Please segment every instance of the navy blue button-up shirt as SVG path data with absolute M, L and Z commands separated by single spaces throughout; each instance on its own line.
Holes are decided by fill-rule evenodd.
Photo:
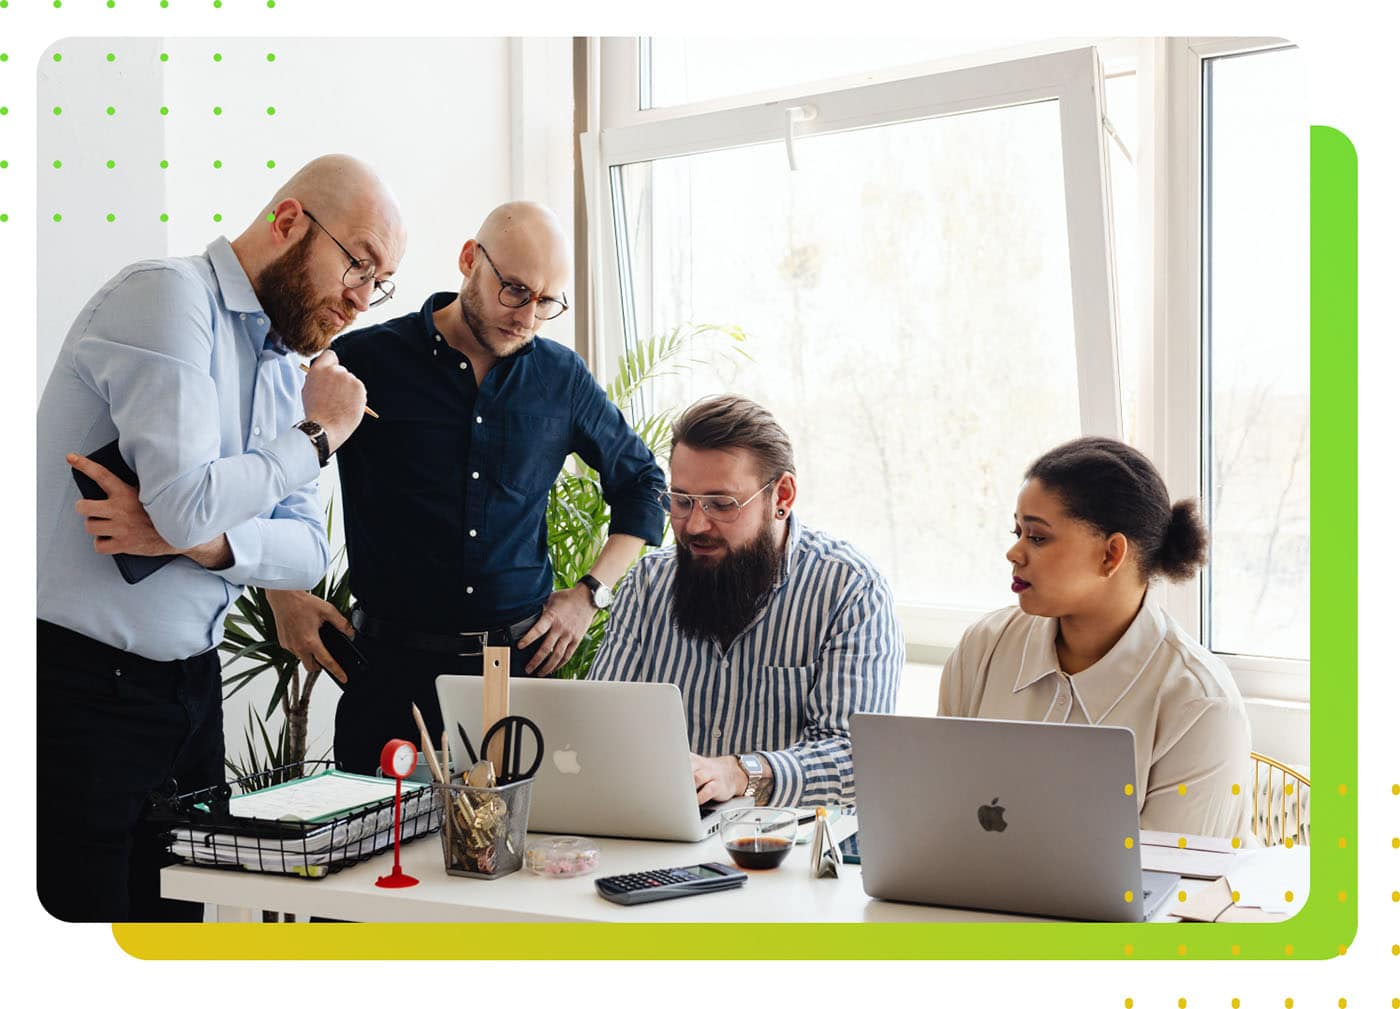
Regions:
M 658 498 L 666 485 L 655 459 L 573 350 L 548 339 L 535 338 L 524 350 L 494 365 L 479 388 L 469 360 L 440 337 L 431 316 L 457 296 L 451 291 L 430 296 L 419 312 L 342 336 L 333 346 L 342 364 L 363 381 L 379 419 L 367 418 L 338 452 L 352 593 L 372 616 L 431 633 L 490 628 L 513 622 L 538 610 L 554 588 L 547 548 L 546 506 L 550 487 L 573 451 L 598 472 L 611 513 L 609 533 L 634 535 L 655 546 L 661 541 L 664 517 Z

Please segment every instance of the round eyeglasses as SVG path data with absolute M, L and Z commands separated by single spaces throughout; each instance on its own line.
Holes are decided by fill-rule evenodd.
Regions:
M 569 308 L 562 292 L 558 299 L 536 294 L 529 288 L 523 285 L 508 281 L 502 276 L 484 246 L 477 242 L 477 247 L 493 270 L 500 285 L 498 300 L 505 307 L 515 309 L 523 307 L 531 302 L 535 302 L 535 318 L 540 321 L 547 321 L 557 317 Z
M 671 515 L 673 519 L 690 517 L 697 503 L 709 520 L 721 523 L 728 523 L 736 520 L 741 510 L 771 486 L 774 482 L 770 481 L 741 503 L 734 496 L 713 494 L 701 495 L 694 495 L 671 491 L 663 492 L 658 496 L 662 505 Z
M 350 264 L 343 275 L 342 281 L 347 288 L 355 289 L 373 281 L 376 294 L 368 302 L 368 307 L 374 307 L 393 297 L 395 292 L 395 283 L 391 280 L 376 280 L 376 267 L 372 260 L 357 258 L 314 217 L 304 206 L 302 211 L 322 232 L 336 244 L 349 260 Z

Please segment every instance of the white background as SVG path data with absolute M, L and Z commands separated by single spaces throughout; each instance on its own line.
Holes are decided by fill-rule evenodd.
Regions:
M 120 0 L 113 11 L 100 0 L 67 0 L 62 11 L 35 0 L 12 0 L 0 14 L 0 48 L 11 56 L 0 68 L 0 100 L 11 112 L 0 124 L 0 155 L 12 163 L 0 179 L 0 210 L 11 216 L 0 228 L 11 364 L 4 373 L 12 481 L 19 495 L 7 503 L 11 567 L 32 571 L 32 469 L 35 357 L 35 218 L 34 76 L 38 55 L 56 39 L 77 35 L 187 36 L 584 34 L 725 33 L 781 34 L 799 20 L 803 33 L 887 33 L 892 24 L 927 33 L 986 35 L 1013 21 L 1026 35 L 1135 34 L 1279 35 L 1300 43 L 1308 60 L 1310 120 L 1345 131 L 1359 149 L 1361 181 L 1361 539 L 1374 543 L 1393 480 L 1391 389 L 1397 369 L 1393 301 L 1397 216 L 1395 181 L 1400 175 L 1391 71 L 1393 39 L 1376 15 L 1350 3 L 1242 5 L 1222 14 L 1219 5 L 1181 2 L 1155 17 L 1115 4 L 1048 5 L 1011 0 L 999 4 L 919 13 L 876 2 L 780 4 L 714 2 L 662 16 L 655 3 L 612 4 L 604 11 L 541 3 L 446 8 L 434 3 L 283 0 L 270 12 L 261 0 L 226 0 L 222 11 L 201 0 L 174 0 L 164 12 L 155 0 Z M 20 965 L 9 989 L 26 1002 L 126 1004 L 179 1001 L 245 1006 L 265 998 L 287 1004 L 366 1003 L 372 997 L 454 1002 L 466 998 L 494 1005 L 657 1001 L 700 1005 L 750 996 L 841 1005 L 884 997 L 931 1005 L 1122 1006 L 1129 996 L 1137 1007 L 1202 1006 L 1280 1006 L 1290 996 L 1296 1008 L 1386 1006 L 1400 994 L 1400 962 L 1389 951 L 1400 938 L 1400 907 L 1388 898 L 1400 884 L 1400 855 L 1388 842 L 1400 833 L 1400 799 L 1389 795 L 1400 765 L 1392 739 L 1400 697 L 1392 670 L 1384 553 L 1361 564 L 1360 778 L 1350 788 L 1360 803 L 1360 930 L 1346 957 L 1320 963 L 1080 963 L 564 964 L 554 968 L 429 964 L 407 969 L 381 964 L 155 964 L 131 960 L 114 945 L 108 927 L 64 925 L 47 919 L 33 896 L 31 847 L 21 800 L 4 843 L 7 960 Z M 5 714 L 19 783 L 29 782 L 33 737 L 31 579 L 20 573 L 11 588 L 5 638 L 14 644 L 13 682 Z M 438 103 L 446 124 L 483 94 L 470 66 L 461 65 L 406 100 Z M 395 82 L 376 75 L 373 86 L 393 90 Z M 1314 666 L 1325 676 L 1325 655 Z

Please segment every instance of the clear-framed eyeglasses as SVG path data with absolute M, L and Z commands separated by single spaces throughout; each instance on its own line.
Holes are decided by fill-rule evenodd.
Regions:
M 732 522 L 737 519 L 741 510 L 772 486 L 774 481 L 770 481 L 742 502 L 729 495 L 694 495 L 671 491 L 664 492 L 659 495 L 660 502 L 674 519 L 688 518 L 697 503 L 710 520 L 721 523 Z
M 375 293 L 368 302 L 369 307 L 376 306 L 393 297 L 395 290 L 394 281 L 386 279 L 382 280 L 376 279 L 376 266 L 371 260 L 356 257 L 315 218 L 310 211 L 303 207 L 303 212 L 322 232 L 336 244 L 349 260 L 350 264 L 343 276 L 343 282 L 347 288 L 355 289 L 373 281 Z

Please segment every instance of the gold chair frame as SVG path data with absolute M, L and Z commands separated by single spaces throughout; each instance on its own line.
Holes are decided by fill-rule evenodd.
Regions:
M 1305 808 L 1305 800 L 1310 790 L 1310 779 L 1294 769 L 1261 753 L 1252 752 L 1251 757 L 1254 764 L 1251 827 L 1254 834 L 1266 846 L 1292 843 L 1304 845 L 1309 844 L 1310 826 L 1310 808 Z M 1260 803 L 1262 798 L 1265 807 L 1261 833 Z M 1276 791 L 1274 786 L 1275 771 L 1279 772 L 1279 783 Z M 1261 785 L 1261 769 L 1266 769 L 1266 775 Z M 1290 810 L 1292 814 L 1291 830 L 1289 820 Z M 1275 823 L 1275 810 L 1278 815 Z

